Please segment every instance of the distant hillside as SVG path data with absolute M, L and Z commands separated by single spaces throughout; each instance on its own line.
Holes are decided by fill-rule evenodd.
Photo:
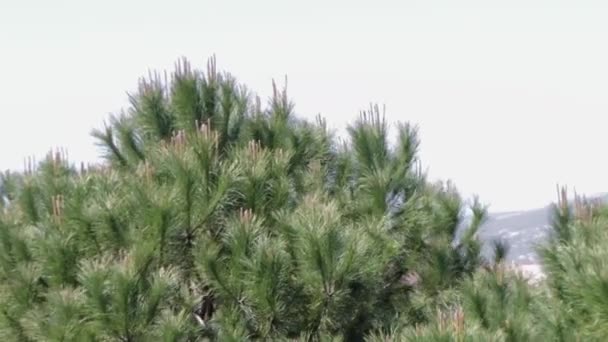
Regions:
M 479 237 L 484 243 L 484 255 L 489 256 L 491 255 L 492 242 L 498 240 L 507 242 L 509 246 L 509 252 L 507 256 L 507 260 L 520 264 L 537 263 L 537 256 L 535 250 L 535 246 L 545 241 L 549 236 L 551 229 L 550 225 L 552 212 L 551 206 L 547 207 L 525 211 L 496 213 L 490 214 L 488 219 L 483 225 L 479 232 Z
M 552 207 L 548 204 L 546 207 L 523 211 L 510 212 L 490 213 L 488 219 L 482 226 L 479 232 L 479 237 L 484 243 L 484 255 L 491 256 L 491 250 L 492 242 L 496 240 L 501 240 L 507 242 L 510 247 L 507 257 L 507 261 L 519 264 L 524 264 L 537 263 L 538 259 L 535 250 L 535 246 L 544 242 L 549 236 L 551 229 Z M 590 198 L 601 198 L 608 203 L 608 193 L 602 193 L 590 196 Z

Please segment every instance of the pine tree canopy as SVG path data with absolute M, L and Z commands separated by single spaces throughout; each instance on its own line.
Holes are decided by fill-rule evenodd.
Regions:
M 71 164 L 64 150 L 51 151 L 42 162 L 27 161 L 24 173 L 6 172 L 0 175 L 0 331 L 1 341 L 391 341 L 554 341 L 601 340 L 608 335 L 608 292 L 607 211 L 601 206 L 579 200 L 575 208 L 560 204 L 556 206 L 554 239 L 540 251 L 548 278 L 540 284 L 532 285 L 506 268 L 503 261 L 507 246 L 496 243 L 494 260 L 484 261 L 476 234 L 486 215 L 486 207 L 476 199 L 467 204 L 451 182 L 430 183 L 420 169 L 418 128 L 408 123 L 388 124 L 381 109 L 373 104 L 348 126 L 346 139 L 337 139 L 320 116 L 314 122 L 297 117 L 286 91 L 273 83 L 273 92 L 266 105 L 230 74 L 218 71 L 213 57 L 205 70 L 195 69 L 184 59 L 178 61 L 172 74 L 153 73 L 139 81 L 138 91 L 129 95 L 129 106 L 92 132 L 103 155 L 103 162 L 88 166 Z M 473 218 L 465 225 L 461 217 L 466 205 L 471 209 Z M 389 143 L 390 129 L 396 130 L 396 142 Z

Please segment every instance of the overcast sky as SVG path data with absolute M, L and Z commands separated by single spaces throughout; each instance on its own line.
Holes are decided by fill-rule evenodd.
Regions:
M 98 155 L 88 132 L 126 104 L 126 92 L 135 88 L 137 79 L 150 69 L 170 69 L 177 58 L 186 55 L 195 65 L 203 67 L 208 57 L 215 53 L 220 67 L 231 72 L 263 97 L 269 94 L 272 78 L 289 77 L 289 92 L 300 115 L 312 117 L 321 112 L 333 127 L 341 129 L 371 102 L 386 104 L 389 121 L 410 121 L 421 126 L 423 160 L 433 178 L 452 178 L 465 195 L 477 194 L 495 210 L 515 210 L 541 206 L 554 199 L 556 182 L 576 186 L 579 191 L 593 193 L 608 190 L 607 128 L 608 104 L 608 10 L 604 1 L 571 0 L 446 1 L 279 1 L 260 0 L 252 1 L 152 1 L 116 0 L 94 1 L 0 0 L 0 169 L 22 168 L 24 155 L 42 155 L 52 146 L 67 146 L 72 160 L 93 160 Z

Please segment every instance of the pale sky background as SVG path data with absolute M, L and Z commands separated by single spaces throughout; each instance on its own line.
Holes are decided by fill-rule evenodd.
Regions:
M 24 155 L 43 155 L 51 146 L 67 146 L 72 160 L 93 160 L 98 155 L 88 132 L 126 104 L 126 92 L 135 88 L 138 78 L 150 69 L 170 69 L 177 58 L 185 55 L 197 66 L 204 67 L 207 58 L 216 53 L 219 67 L 232 73 L 263 97 L 269 95 L 272 78 L 289 77 L 289 92 L 300 115 L 312 117 L 321 112 L 333 127 L 341 129 L 371 102 L 386 104 L 388 119 L 420 124 L 422 143 L 421 157 L 432 178 L 452 178 L 465 195 L 478 194 L 494 211 L 526 209 L 543 205 L 555 199 L 555 183 L 567 184 L 589 194 L 608 190 L 607 127 L 608 101 L 608 1 L 571 0 L 449 1 L 285 1 L 168 1 L 0 0 L 0 169 L 22 169 Z

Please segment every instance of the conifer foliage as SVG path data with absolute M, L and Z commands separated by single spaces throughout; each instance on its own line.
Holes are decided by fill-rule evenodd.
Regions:
M 314 122 L 297 117 L 285 90 L 273 84 L 273 94 L 266 105 L 230 74 L 218 71 L 213 57 L 205 70 L 193 69 L 187 60 L 180 59 L 171 75 L 154 73 L 140 80 L 138 91 L 129 95 L 130 106 L 92 132 L 103 155 L 103 163 L 87 166 L 70 164 L 65 151 L 52 151 L 40 164 L 29 160 L 23 173 L 4 172 L 0 180 L 0 339 L 4 341 L 207 341 L 286 340 L 316 341 L 409 340 L 476 340 L 525 341 L 544 335 L 567 341 L 574 335 L 594 338 L 607 334 L 603 261 L 606 253 L 595 247 L 581 254 L 578 248 L 606 241 L 604 230 L 597 229 L 598 208 L 579 221 L 564 213 L 556 220 L 560 238 L 544 251 L 550 284 L 545 292 L 507 274 L 499 257 L 492 264 L 482 261 L 477 233 L 487 210 L 477 199 L 470 203 L 473 219 L 462 229 L 461 217 L 465 204 L 452 183 L 429 183 L 420 169 L 417 127 L 407 123 L 396 124 L 396 143 L 389 144 L 390 127 L 378 105 L 369 107 L 347 128 L 347 140 L 336 139 L 320 116 Z M 574 328 L 585 327 L 586 335 L 578 334 Z

